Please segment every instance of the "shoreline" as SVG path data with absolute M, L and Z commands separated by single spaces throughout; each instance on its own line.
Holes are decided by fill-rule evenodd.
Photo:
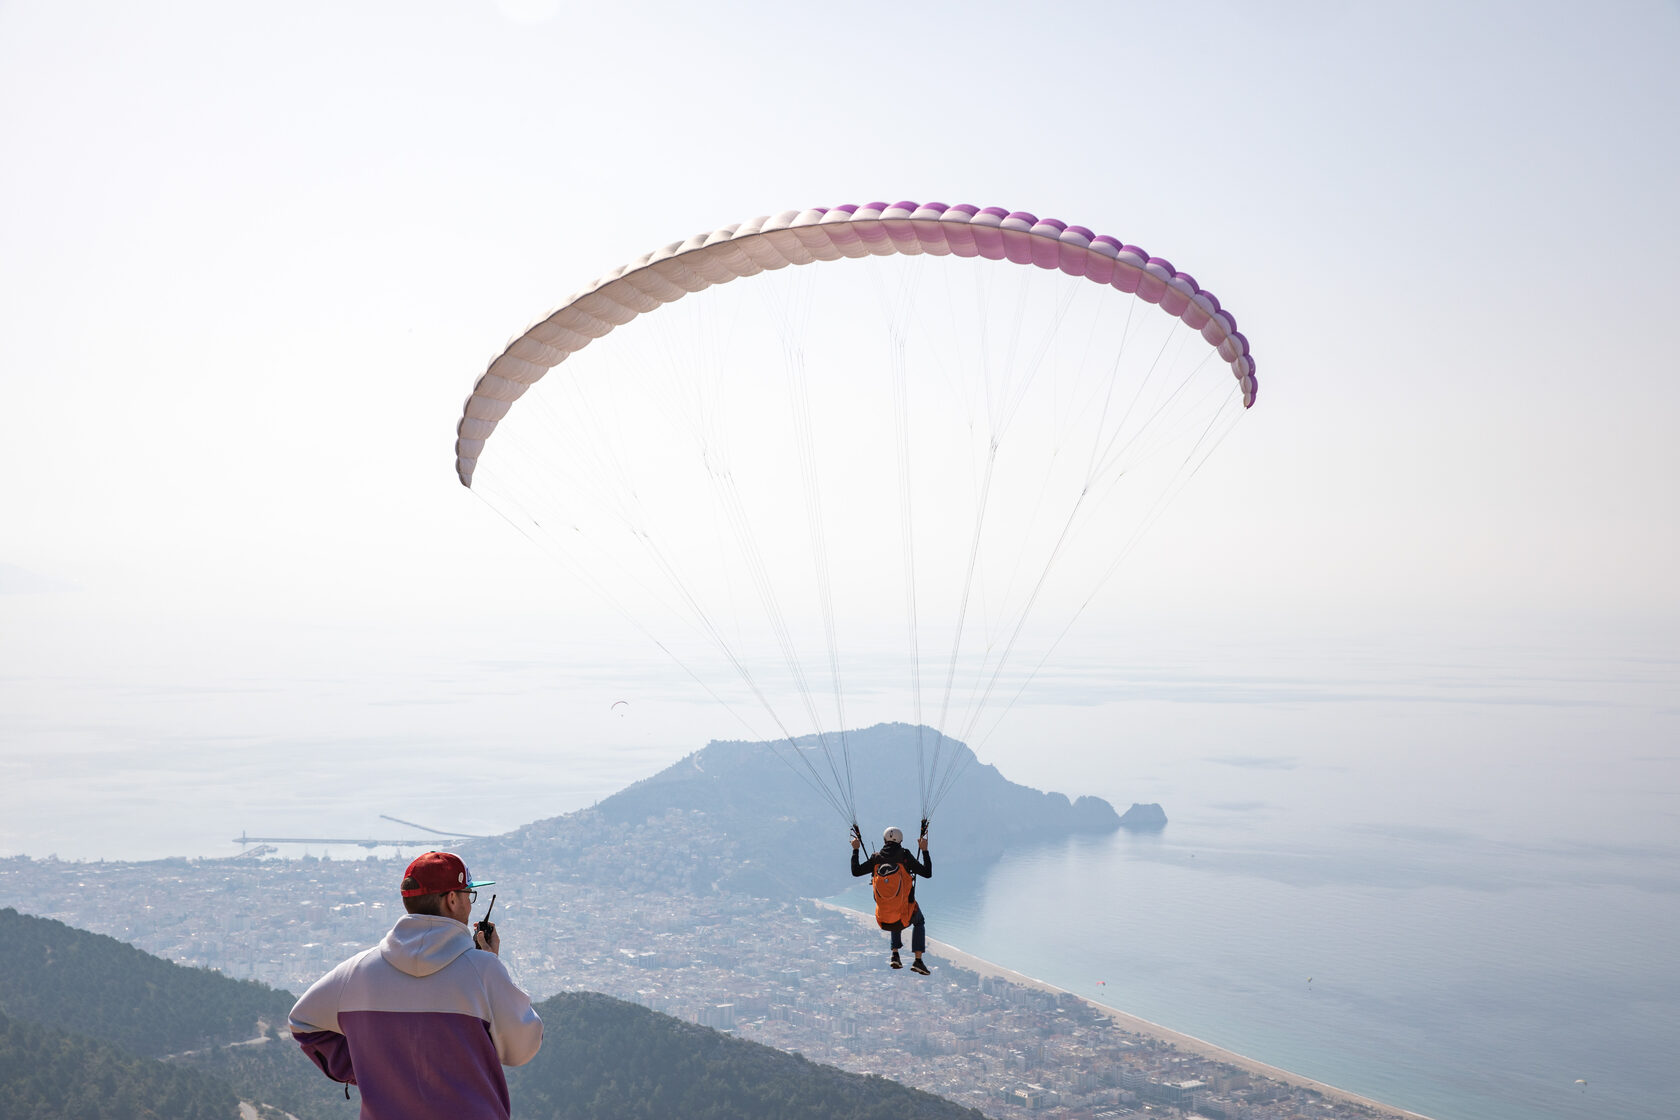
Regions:
M 1097 1010 L 1122 1030 L 1171 1044 L 1190 1053 L 1295 1087 L 1309 1089 L 1341 1102 L 1365 1107 L 1402 1120 L 1433 1120 L 1425 1115 L 1400 1108 L 1234 1052 L 1202 1039 L 1169 1028 L 989 961 L 930 937 L 928 953 L 981 975 L 1005 980 L 1018 985 L 1050 993 L 1073 996 Z M 809 899 L 813 904 L 848 916 L 874 930 L 876 926 L 870 914 L 820 899 Z

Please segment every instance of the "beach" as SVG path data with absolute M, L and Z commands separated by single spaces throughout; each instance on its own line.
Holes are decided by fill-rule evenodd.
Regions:
M 1149 1038 L 1259 1077 L 1268 1078 L 1289 1086 L 1314 1091 L 1329 1099 L 1373 1110 L 1383 1115 L 1410 1120 L 1432 1120 L 1423 1114 L 1402 1109 L 1242 1055 L 1195 1037 L 1128 1013 L 973 955 L 949 944 L 929 937 L 927 955 L 984 976 L 1057 995 L 1067 995 L 1080 1000 L 1104 1015 L 1120 1030 Z M 872 916 L 856 909 L 821 900 L 811 899 L 813 904 L 845 915 L 871 931 L 878 928 Z

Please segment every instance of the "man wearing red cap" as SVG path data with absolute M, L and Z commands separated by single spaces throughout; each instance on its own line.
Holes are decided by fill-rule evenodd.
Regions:
M 492 884 L 473 880 L 458 855 L 429 851 L 408 865 L 401 891 L 406 912 L 381 943 L 341 963 L 309 988 L 294 1006 L 288 1024 L 293 1037 L 329 1078 L 361 1088 L 363 1120 L 510 1120 L 511 1106 L 502 1066 L 521 1066 L 535 1057 L 542 1043 L 542 1024 L 527 994 L 513 982 L 499 958 L 499 936 L 493 926 L 475 933 L 467 927 L 477 888 Z

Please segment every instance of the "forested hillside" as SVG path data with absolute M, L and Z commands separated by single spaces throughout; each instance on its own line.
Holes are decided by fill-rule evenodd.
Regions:
M 108 1041 L 135 1055 L 153 1057 L 253 1038 L 262 1032 L 259 1023 L 283 1029 L 294 996 L 253 981 L 234 980 L 211 970 L 183 968 L 115 939 L 8 909 L 0 909 L 0 941 L 7 949 L 0 957 L 0 1009 L 13 1017 Z
M 303 1120 L 331 1120 L 356 1116 L 358 1102 L 345 1100 L 341 1087 L 328 1083 L 283 1033 L 293 995 L 264 985 L 174 964 L 115 939 L 9 909 L 0 909 L 0 940 L 9 950 L 0 956 L 0 1012 L 10 1021 L 0 1054 L 0 1084 L 32 1085 L 30 1111 L 16 1112 L 17 1098 L 0 1107 L 0 1116 L 35 1120 L 124 1118 L 170 1120 L 215 1116 L 233 1120 L 238 1099 L 275 1105 Z
M 537 1006 L 547 1028 L 543 1052 L 529 1066 L 509 1071 L 510 1088 L 521 1120 L 829 1120 L 981 1120 L 981 1114 L 938 1097 L 881 1078 L 848 1073 L 595 993 L 575 992 L 559 994 Z
M 117 1047 L 41 1025 L 12 1019 L 0 1012 L 0 1115 L 9 1120 L 235 1120 L 239 1098 L 227 1083 L 200 1072 L 129 1054 Z

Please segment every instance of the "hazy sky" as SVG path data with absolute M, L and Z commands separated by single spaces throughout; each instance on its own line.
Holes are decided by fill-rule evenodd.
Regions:
M 691 706 L 634 745 L 600 714 L 621 662 L 646 652 L 555 588 L 526 542 L 453 479 L 453 428 L 463 397 L 506 341 L 600 273 L 661 244 L 762 213 L 882 198 L 1006 205 L 1112 232 L 1175 261 L 1235 309 L 1261 363 L 1262 399 L 1152 538 L 1174 573 L 1146 597 L 1185 666 L 1239 628 L 1255 656 L 1382 647 L 1396 624 L 1428 665 L 1435 619 L 1492 647 L 1592 634 L 1588 656 L 1656 658 L 1671 679 L 1680 610 L 1675 259 L 1680 259 L 1680 7 L 1673 3 L 912 4 L 871 10 L 760 3 L 97 4 L 0 0 L 0 464 L 0 776 L 47 821 L 71 758 L 94 774 L 278 752 L 329 772 L 344 742 L 412 742 L 417 767 L 571 735 L 633 753 L 613 775 L 739 729 Z M 156 811 L 177 814 L 220 795 L 195 785 Z M 0 853 L 44 847 L 0 825 Z

